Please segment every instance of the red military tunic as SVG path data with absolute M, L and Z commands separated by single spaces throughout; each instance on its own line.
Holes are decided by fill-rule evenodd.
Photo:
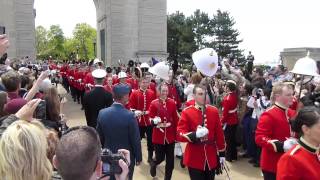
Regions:
M 195 105 L 195 100 L 193 99 L 191 100 L 190 100 L 185 103 L 185 107 L 187 107 Z
M 157 126 L 153 128 L 152 140 L 153 144 L 162 144 L 162 145 L 174 143 L 176 139 L 176 132 L 178 121 L 178 116 L 175 102 L 172 99 L 168 98 L 163 102 L 162 100 L 158 99 L 154 100 L 151 104 L 149 110 L 149 114 L 150 118 L 155 118 L 153 117 L 157 116 L 161 118 L 161 123 L 170 123 L 172 124 L 168 127 L 163 127 Z
M 157 93 L 156 88 L 156 83 L 152 82 L 150 82 L 150 84 L 148 88 L 149 89 L 154 90 L 152 91 L 156 94 Z
M 94 80 L 94 79 L 91 72 L 88 72 L 84 78 L 83 82 L 85 86 L 85 91 L 87 92 L 91 90 L 94 86 L 95 85 Z
M 69 83 L 70 86 L 75 87 L 75 85 L 74 82 L 75 84 L 74 77 L 75 73 L 75 69 L 70 69 L 67 74 Z
M 134 90 L 138 90 L 139 88 L 139 83 L 138 79 L 130 78 L 129 77 L 126 81 L 129 85 L 130 83 L 130 85 L 133 91 Z
M 84 90 L 85 86 L 84 85 L 83 80 L 85 76 L 85 72 L 81 71 L 78 71 L 76 74 L 75 79 L 77 83 L 77 89 L 81 91 Z
M 189 133 L 196 132 L 198 126 L 202 124 L 202 111 L 200 108 L 196 108 L 196 106 L 190 106 L 186 108 L 182 111 L 181 116 L 177 129 L 177 133 L 178 141 L 184 142 L 188 142 L 184 154 L 183 163 L 188 167 L 204 171 L 207 163 L 210 170 L 214 169 L 218 166 L 217 151 L 225 151 L 225 143 L 224 136 L 220 120 L 219 115 L 218 109 L 213 106 L 207 105 L 206 108 L 206 126 L 209 131 L 208 140 L 204 143 L 193 143 L 187 136 Z
M 132 109 L 138 110 L 142 111 L 144 115 L 142 115 L 138 118 L 138 122 L 139 126 L 150 126 L 151 124 L 149 118 L 148 112 L 151 102 L 156 98 L 154 93 L 151 90 L 147 89 L 146 91 L 142 91 L 141 89 L 137 90 L 133 90 L 130 96 L 129 103 L 129 107 Z
M 168 85 L 169 94 L 168 92 L 168 97 L 174 100 L 178 109 L 179 108 L 181 107 L 181 102 L 179 97 L 178 92 L 175 85 L 170 84 L 166 84 Z
M 283 155 L 280 159 L 277 166 L 277 180 L 319 180 L 320 178 L 320 163 L 319 148 L 312 147 L 307 145 L 303 143 L 300 143 Z
M 120 83 L 119 82 L 118 76 L 117 75 L 113 75 L 112 77 L 113 83 L 113 85 Z
M 293 98 L 292 106 L 291 104 L 290 109 L 294 110 L 295 112 L 297 110 L 298 106 L 298 101 L 296 97 Z
M 221 120 L 222 124 L 233 125 L 238 124 L 238 113 L 237 115 L 238 98 L 236 92 L 232 92 L 230 93 L 224 97 L 222 102 L 221 103 L 223 111 Z
M 106 84 L 105 86 L 104 84 L 104 89 L 108 92 L 112 94 L 113 94 L 113 85 L 110 86 Z
M 276 152 L 279 151 L 276 147 L 275 142 L 276 141 L 284 142 L 287 138 L 294 136 L 290 128 L 289 119 L 294 115 L 294 111 L 288 109 L 287 111 L 277 106 L 273 106 L 267 110 L 261 115 L 257 126 L 255 138 L 256 144 L 262 148 L 260 165 L 262 170 L 274 173 L 276 173 L 277 163 L 280 158 L 283 154 L 282 152 Z
M 63 78 L 67 77 L 68 65 L 64 64 L 61 68 L 60 70 L 60 74 Z

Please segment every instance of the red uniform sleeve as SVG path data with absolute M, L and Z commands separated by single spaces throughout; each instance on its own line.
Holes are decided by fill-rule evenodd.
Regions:
M 277 180 L 298 180 L 302 177 L 298 176 L 297 177 L 297 173 L 301 172 L 301 168 L 298 167 L 299 164 L 294 157 L 288 154 L 286 154 L 282 156 L 277 165 Z
M 230 110 L 231 110 L 230 107 L 230 102 L 226 99 L 223 100 L 222 108 L 223 106 L 223 111 L 221 121 L 222 125 L 223 124 L 227 122 L 228 115 Z
M 268 148 L 270 150 L 274 150 L 272 151 L 277 152 L 277 149 L 274 143 L 275 141 L 279 141 L 271 138 L 272 134 L 272 121 L 270 117 L 267 113 L 263 113 L 260 118 L 258 123 L 257 126 L 256 132 L 255 139 L 257 145 L 264 148 Z
M 190 131 L 188 121 L 188 116 L 186 112 L 187 111 L 182 111 L 180 119 L 178 123 L 177 130 L 177 141 L 182 142 L 192 142 L 192 141 L 187 135 L 193 132 L 188 132 Z
M 149 107 L 149 111 L 148 109 L 149 113 L 149 118 L 155 118 L 153 117 L 157 116 L 157 112 L 158 112 L 156 104 L 156 101 L 152 101 Z
M 133 91 L 130 96 L 129 100 L 128 107 L 132 109 L 136 109 L 137 108 L 136 99 L 136 95 L 139 95 L 134 91 Z

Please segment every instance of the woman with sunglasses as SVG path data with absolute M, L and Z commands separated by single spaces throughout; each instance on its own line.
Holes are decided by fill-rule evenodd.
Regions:
M 289 151 L 282 156 L 279 161 L 277 167 L 277 180 L 320 180 L 320 156 L 319 152 L 320 142 L 320 113 L 319 109 L 315 107 L 310 106 L 304 108 L 300 110 L 295 120 L 292 124 L 292 130 L 296 132 L 299 137 L 298 144 Z

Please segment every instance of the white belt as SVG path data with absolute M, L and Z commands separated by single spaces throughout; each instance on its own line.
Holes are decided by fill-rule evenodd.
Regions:
M 236 108 L 232 110 L 229 110 L 228 113 L 231 114 L 237 112 L 237 108 Z

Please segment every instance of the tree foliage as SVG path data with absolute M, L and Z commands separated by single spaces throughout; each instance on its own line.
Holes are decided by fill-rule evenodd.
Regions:
M 207 47 L 211 47 L 215 49 L 218 54 L 220 59 L 226 57 L 236 58 L 240 60 L 244 58 L 242 51 L 237 46 L 243 41 L 238 39 L 238 37 L 240 34 L 238 30 L 234 28 L 235 20 L 231 17 L 229 13 L 219 10 L 211 17 L 206 13 L 196 10 L 191 16 L 187 17 L 182 13 L 178 12 L 168 15 L 167 22 L 167 26 L 168 46 L 169 60 L 177 60 L 182 63 L 186 63 L 185 59 L 191 59 L 192 53 L 199 49 Z
M 85 23 L 81 23 L 76 25 L 73 32 L 73 36 L 70 38 L 66 38 L 62 30 L 59 25 L 54 25 L 50 26 L 49 30 L 47 30 L 41 26 L 36 27 L 36 41 L 37 55 L 37 59 L 47 59 L 50 55 L 54 59 L 76 59 L 78 53 L 78 58 L 86 60 L 93 59 L 95 55 L 94 51 L 94 47 L 93 43 L 96 37 L 96 30 L 89 25 Z

